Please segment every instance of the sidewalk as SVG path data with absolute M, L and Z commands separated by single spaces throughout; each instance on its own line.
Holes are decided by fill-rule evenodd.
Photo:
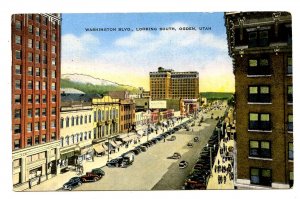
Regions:
M 70 171 L 62 174 L 58 174 L 54 177 L 41 183 L 41 184 L 34 186 L 30 189 L 23 190 L 26 191 L 32 192 L 35 191 L 55 191 L 61 188 L 63 184 L 67 182 L 70 178 L 78 176 L 76 171 Z M 95 168 L 104 167 L 106 164 L 108 159 L 108 155 L 106 154 L 105 156 L 99 157 L 94 157 L 94 162 L 90 161 L 86 161 L 83 165 L 84 169 L 83 176 L 86 172 L 90 171 Z M 115 153 L 109 155 L 110 160 L 117 157 L 126 152 L 147 141 L 147 136 L 143 136 L 137 144 L 132 143 L 127 147 L 129 148 L 125 148 L 125 146 L 121 147 L 119 151 Z M 160 129 L 157 134 L 154 132 L 150 134 L 149 135 L 148 139 L 150 140 L 155 137 L 164 132 Z M 178 125 L 187 120 L 189 118 L 185 118 L 181 121 L 177 121 L 174 126 L 174 127 Z
M 218 167 L 218 160 L 222 169 L 222 166 L 225 166 L 227 170 L 229 164 L 231 164 L 232 168 L 231 170 L 233 173 L 233 168 L 234 170 L 231 160 L 223 161 L 222 156 L 220 152 L 221 148 L 223 148 L 223 144 L 224 144 L 228 147 L 227 148 L 231 146 L 234 147 L 234 140 L 230 140 L 225 143 L 223 138 L 220 143 L 220 147 L 219 147 L 218 151 L 211 173 L 212 174 L 208 182 L 207 189 L 219 190 L 230 189 L 234 189 L 234 179 L 233 177 L 230 181 L 229 174 L 228 175 L 227 172 L 222 173 L 222 171 L 218 172 L 218 169 L 215 170 L 215 167 Z M 218 176 L 222 176 L 222 182 L 220 183 L 218 183 Z M 224 176 L 226 176 L 226 181 L 224 184 Z M 225 140 L 227 137 L 228 136 L 225 136 Z

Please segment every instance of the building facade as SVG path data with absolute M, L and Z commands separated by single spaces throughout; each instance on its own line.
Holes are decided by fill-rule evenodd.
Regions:
M 157 72 L 150 72 L 150 95 L 152 100 L 161 99 L 199 99 L 199 76 L 198 72 L 194 71 L 184 72 L 175 72 L 169 69 L 165 69 L 160 67 Z
M 57 173 L 57 161 L 59 158 L 59 139 L 60 135 L 59 126 L 60 89 L 61 37 L 61 19 L 60 14 L 14 14 L 11 19 L 11 28 L 12 32 L 11 36 L 12 46 L 12 145 L 13 167 L 13 183 L 15 189 L 21 189 L 50 178 Z
M 291 14 L 284 12 L 254 12 L 234 13 L 225 13 L 225 25 L 226 25 L 229 54 L 232 58 L 235 77 L 236 104 L 237 162 L 237 179 L 235 183 L 237 188 L 290 188 L 293 184 L 293 96 L 292 73 L 292 35 Z
M 61 169 L 69 165 L 79 165 L 84 160 L 89 157 L 93 156 L 92 140 L 94 139 L 93 130 L 94 125 L 92 120 L 92 116 L 93 112 L 91 101 L 85 101 L 81 100 L 75 101 L 72 99 L 71 95 L 62 95 L 61 99 L 60 122 L 60 159 L 59 164 Z

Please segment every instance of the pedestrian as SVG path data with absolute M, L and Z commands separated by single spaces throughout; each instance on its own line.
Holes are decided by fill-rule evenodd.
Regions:
M 224 184 L 226 184 L 226 176 L 224 176 Z
M 220 164 L 220 160 L 218 158 L 218 166 Z
M 32 185 L 31 179 L 27 182 L 29 182 L 29 189 L 31 189 Z

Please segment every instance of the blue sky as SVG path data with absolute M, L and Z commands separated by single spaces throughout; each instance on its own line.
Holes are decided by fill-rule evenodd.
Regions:
M 62 14 L 62 74 L 75 72 L 92 75 L 97 77 L 135 86 L 142 86 L 149 90 L 149 71 L 156 71 L 159 66 L 167 68 L 171 68 L 177 71 L 198 71 L 200 75 L 200 91 L 234 91 L 234 77 L 232 73 L 231 61 L 228 55 L 223 13 L 114 13 L 100 14 Z M 84 28 L 131 28 L 132 31 L 127 32 L 119 31 L 107 31 L 87 32 Z M 136 31 L 136 28 L 145 28 L 147 27 L 157 28 L 164 27 L 175 27 L 177 31 Z M 197 31 L 180 31 L 178 27 L 195 27 Z M 207 27 L 212 28 L 209 30 L 199 30 L 198 27 Z

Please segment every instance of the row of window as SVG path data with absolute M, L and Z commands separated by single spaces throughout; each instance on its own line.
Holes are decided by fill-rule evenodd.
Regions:
M 270 61 L 269 58 L 265 57 L 261 57 L 259 58 L 252 58 L 248 60 L 248 75 L 270 75 L 271 73 Z M 288 56 L 286 66 L 287 64 L 286 74 L 292 74 L 292 57 L 289 57 Z
M 110 110 L 105 110 L 107 111 L 102 110 L 94 111 L 94 122 L 98 121 L 102 121 L 111 119 L 115 119 L 118 118 L 118 110 L 116 109 L 112 109 Z M 129 110 L 131 109 L 126 107 L 125 106 L 125 110 L 123 111 Z M 98 118 L 97 116 L 98 114 Z
M 15 96 L 14 94 L 15 104 L 20 104 L 21 102 L 21 94 L 16 94 Z M 33 95 L 27 95 L 27 102 L 28 104 L 32 104 L 33 102 Z M 35 95 L 35 99 L 34 99 L 36 104 L 39 104 L 40 102 L 40 95 L 36 94 L 38 95 Z M 42 103 L 46 103 L 47 101 L 47 97 L 46 95 L 42 95 Z M 55 103 L 57 99 L 56 100 L 56 95 L 52 95 L 51 98 L 51 102 L 54 103 Z
M 261 85 L 259 86 L 249 86 L 248 89 L 248 102 L 256 102 L 267 103 L 271 102 L 270 86 Z M 293 101 L 293 86 L 289 85 L 291 86 L 287 86 L 287 101 L 288 103 L 292 103 Z
M 85 132 L 77 133 L 73 135 L 64 137 L 61 137 L 60 141 L 61 147 L 67 146 L 78 143 L 78 142 L 85 141 L 89 139 L 92 139 L 92 135 L 90 130 L 89 132 Z
M 271 114 L 267 113 L 249 113 L 249 127 L 248 125 L 249 130 L 263 130 L 270 131 L 272 127 L 271 124 Z M 287 130 L 289 131 L 293 131 L 293 115 L 291 114 L 288 115 Z
M 35 76 L 39 77 L 40 76 L 42 75 L 42 77 L 47 77 L 47 70 L 46 68 L 42 68 L 42 72 L 41 74 L 41 69 L 37 67 L 35 69 Z M 17 75 L 21 75 L 22 73 L 22 66 L 17 64 L 16 66 L 15 64 L 15 74 Z M 33 68 L 32 66 L 28 66 L 27 69 L 27 75 L 32 76 L 33 76 Z M 51 76 L 52 78 L 56 78 L 56 70 L 52 70 L 51 72 Z
M 96 138 L 100 138 L 105 136 L 106 134 L 106 136 L 110 134 L 117 133 L 118 131 L 118 124 L 116 123 L 112 124 L 108 125 L 110 126 L 103 125 L 98 127 L 99 128 L 94 128 L 94 139 L 95 139 L 97 135 L 97 131 L 98 133 L 98 137 Z M 110 128 L 110 132 L 109 130 Z
M 33 20 L 37 23 L 41 23 L 41 21 L 43 25 L 48 25 L 48 18 L 40 15 L 38 14 L 26 14 L 26 17 L 27 15 L 29 21 L 33 21 Z M 56 22 L 57 21 L 52 21 L 52 25 L 54 29 L 55 28 Z M 18 23 L 18 19 L 17 22 L 15 23 Z
M 44 134 L 40 136 L 39 135 L 35 135 L 34 138 L 34 144 L 33 141 L 32 137 L 28 137 L 26 140 L 26 145 L 27 147 L 30 146 L 46 143 L 46 135 Z M 14 142 L 14 150 L 20 149 L 21 145 L 21 140 L 19 139 L 15 139 Z M 56 139 L 56 132 L 52 132 L 51 135 L 51 141 L 55 141 Z
M 35 81 L 35 90 L 47 90 L 47 82 L 42 82 L 42 86 L 41 88 L 40 81 Z M 15 80 L 15 89 L 22 89 L 21 86 L 21 80 L 17 80 L 19 79 Z M 34 81 L 31 80 L 27 81 L 27 89 L 28 89 L 32 90 L 33 88 L 33 82 Z M 56 90 L 56 84 L 57 83 L 53 82 L 51 84 L 51 90 L 54 91 Z
M 35 122 L 34 125 L 34 130 L 37 131 L 41 129 L 42 130 L 46 130 L 47 126 L 46 128 L 47 122 L 45 121 L 41 121 L 43 122 Z M 22 131 L 21 124 L 15 124 L 14 127 L 14 134 L 20 134 Z M 33 130 L 33 124 L 31 123 L 27 123 L 27 129 L 26 127 L 27 132 L 32 132 Z M 56 128 L 56 121 L 54 120 L 52 121 L 51 122 L 51 128 Z
M 42 114 L 41 114 L 40 108 L 35 108 L 35 112 L 34 115 L 35 117 L 46 116 L 46 108 L 42 108 Z M 15 112 L 14 114 L 14 118 L 16 119 L 20 119 L 21 117 L 21 109 L 15 109 L 14 112 Z M 32 118 L 33 116 L 33 109 L 27 109 L 27 116 L 28 118 Z M 56 108 L 54 107 L 52 108 L 51 109 L 51 115 L 54 116 L 56 115 Z
M 21 21 L 16 21 L 16 30 L 22 30 L 22 26 L 21 23 L 22 25 Z M 34 29 L 33 25 L 28 25 L 28 33 L 33 34 Z M 40 29 L 39 27 L 35 27 L 35 36 L 40 36 Z M 52 34 L 51 35 L 51 39 L 54 43 L 55 42 L 57 38 L 55 33 L 54 33 Z M 47 30 L 42 29 L 42 36 L 45 38 L 47 38 Z
M 42 42 L 38 41 L 33 42 L 33 39 L 28 39 L 27 42 L 27 47 L 29 48 L 33 48 L 33 44 L 35 44 L 35 49 L 38 50 L 41 48 L 41 43 Z M 22 36 L 18 35 L 15 35 L 15 44 L 22 45 Z M 47 43 L 42 43 L 42 49 L 43 51 L 47 51 Z M 52 53 L 56 53 L 56 46 L 54 45 L 51 46 L 51 51 Z
M 15 57 L 17 60 L 21 60 L 22 58 L 22 51 L 20 50 L 16 50 L 15 53 Z M 33 53 L 29 52 L 28 51 L 27 57 L 27 61 L 32 62 L 33 62 Z M 44 54 L 42 57 L 42 62 L 43 64 L 47 64 L 48 63 L 47 58 L 46 54 L 45 56 Z M 35 61 L 36 63 L 40 63 L 40 56 L 39 54 L 35 54 Z M 55 67 L 56 65 L 56 58 L 51 58 L 51 65 Z
M 71 119 L 69 117 L 63 118 L 61 118 L 60 126 L 61 124 L 60 128 L 69 127 L 70 127 L 70 119 L 71 121 L 71 126 L 77 125 L 81 125 L 89 123 L 93 122 L 92 121 L 92 116 L 90 115 L 85 115 L 84 118 L 81 114 L 81 116 L 75 116 L 77 117 L 72 116 Z

